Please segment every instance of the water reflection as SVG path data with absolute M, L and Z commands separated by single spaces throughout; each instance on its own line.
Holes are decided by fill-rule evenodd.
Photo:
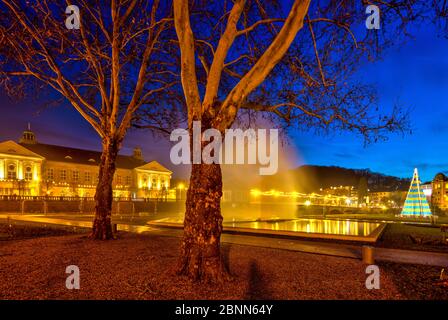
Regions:
M 242 228 L 259 229 L 275 231 L 288 231 L 312 233 L 359 236 L 368 236 L 381 224 L 379 223 L 361 222 L 357 221 L 339 220 L 309 219 L 294 219 L 296 220 L 278 221 L 266 221 L 244 222 L 238 222 L 224 223 L 225 226 L 230 227 Z
M 239 228 L 243 228 L 276 231 L 284 231 L 301 232 L 321 234 L 348 235 L 351 236 L 369 236 L 376 228 L 380 226 L 380 223 L 346 220 L 324 219 L 306 219 L 277 220 L 240 221 L 223 221 L 224 229 Z M 179 226 L 183 223 L 183 219 L 179 217 L 174 218 L 165 218 L 150 222 L 155 225 L 162 224 L 174 224 Z

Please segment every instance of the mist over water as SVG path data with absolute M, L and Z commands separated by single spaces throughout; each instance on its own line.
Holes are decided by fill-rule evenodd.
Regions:
M 268 186 L 266 182 L 273 179 L 273 176 L 263 176 L 259 174 L 260 165 L 242 165 L 236 164 L 230 165 L 226 164 L 222 165 L 223 187 L 223 197 L 221 206 L 224 223 L 235 221 L 250 221 L 276 219 L 290 219 L 297 218 L 297 204 L 275 196 L 269 197 L 260 197 L 255 195 L 251 190 L 256 192 L 261 191 L 294 191 L 296 188 L 296 182 L 293 176 L 284 173 L 290 169 L 296 167 L 298 163 L 302 162 L 297 151 L 290 145 L 280 143 L 278 153 L 278 173 L 274 176 L 281 176 L 281 182 L 275 190 Z
M 254 195 L 251 191 L 266 192 L 272 191 L 279 192 L 291 192 L 296 190 L 297 182 L 293 175 L 289 174 L 289 170 L 297 167 L 305 163 L 295 145 L 289 143 L 283 135 L 278 143 L 278 167 L 277 174 L 269 176 L 265 175 L 260 175 L 260 168 L 265 168 L 270 165 L 260 165 L 257 157 L 257 164 L 227 164 L 225 163 L 221 164 L 223 183 L 223 195 L 221 203 L 221 211 L 225 223 L 237 221 L 250 221 L 280 219 L 293 219 L 298 217 L 297 209 L 297 205 L 289 199 L 284 197 L 268 196 L 259 197 Z M 172 218 L 184 219 L 185 206 L 183 202 L 178 210 L 172 214 Z M 244 162 L 248 163 L 248 142 L 245 138 L 244 155 Z M 236 147 L 234 143 L 233 149 L 234 161 L 236 158 Z M 256 128 L 274 128 L 265 124 Z M 266 156 L 270 156 L 271 149 L 268 147 Z
M 279 145 L 278 173 L 271 176 L 260 175 L 260 165 L 238 164 L 221 164 L 223 183 L 223 195 L 221 203 L 221 213 L 223 217 L 224 228 L 241 228 L 249 230 L 256 229 L 269 233 L 286 232 L 297 232 L 316 235 L 317 234 L 352 236 L 364 237 L 369 235 L 379 227 L 379 223 L 360 222 L 354 221 L 329 219 L 325 218 L 329 208 L 321 205 L 313 200 L 306 204 L 305 200 L 311 199 L 312 193 L 318 191 L 320 184 L 316 173 L 312 169 L 303 171 L 292 170 L 305 163 L 298 152 L 289 145 Z M 182 223 L 184 219 L 185 207 L 185 202 L 179 201 L 175 211 L 166 212 L 165 216 L 160 223 Z

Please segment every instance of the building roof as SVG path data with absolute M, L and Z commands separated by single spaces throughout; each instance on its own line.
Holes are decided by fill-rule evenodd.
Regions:
M 156 161 L 152 161 L 148 163 L 147 163 L 142 166 L 135 168 L 137 169 L 155 171 L 159 171 L 172 173 L 173 172 L 169 170 L 160 164 Z
M 443 173 L 438 173 L 434 178 L 434 180 L 437 180 L 448 181 L 448 177 Z
M 101 152 L 74 148 L 62 146 L 38 143 L 32 144 L 21 143 L 19 144 L 31 151 L 44 157 L 46 160 L 51 161 L 80 164 L 89 165 L 99 165 L 101 156 Z M 144 160 L 136 158 L 132 156 L 118 155 L 116 163 L 116 168 L 133 169 L 137 167 L 140 167 L 146 164 Z
M 35 153 L 12 140 L 8 140 L 6 141 L 0 142 L 0 153 L 4 154 L 13 155 L 19 155 L 23 157 L 29 157 L 42 159 L 44 158 L 40 155 Z

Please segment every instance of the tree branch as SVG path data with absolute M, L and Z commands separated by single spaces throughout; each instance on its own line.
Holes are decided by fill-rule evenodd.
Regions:
M 181 79 L 188 109 L 188 120 L 189 126 L 191 129 L 192 121 L 201 119 L 201 104 L 197 82 L 197 79 L 195 67 L 195 57 L 194 38 L 192 30 L 191 30 L 188 4 L 188 0 L 174 0 L 174 13 L 175 27 L 179 42 L 181 57 Z
M 240 18 L 244 8 L 245 0 L 236 0 L 234 3 L 229 15 L 228 21 L 224 32 L 219 41 L 207 79 L 207 83 L 203 103 L 203 112 L 209 109 L 212 105 L 217 95 L 222 72 L 227 54 L 235 39 L 237 32 L 237 24 Z
M 285 54 L 293 41 L 297 33 L 303 26 L 304 17 L 307 15 L 310 0 L 295 0 L 295 1 L 283 26 L 276 37 L 254 66 L 250 70 L 232 90 L 224 101 L 217 116 L 214 121 L 213 126 L 223 131 L 232 123 L 242 102 L 258 85 L 262 83 L 269 73 Z

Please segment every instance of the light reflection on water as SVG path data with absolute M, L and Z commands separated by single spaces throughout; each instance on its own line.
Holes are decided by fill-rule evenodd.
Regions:
M 280 221 L 265 221 L 243 222 L 225 223 L 226 226 L 241 228 L 259 229 L 277 231 L 287 231 L 313 233 L 358 236 L 369 236 L 381 223 L 376 223 L 353 221 L 344 220 L 304 219 L 294 219 L 296 220 Z
M 380 226 L 380 223 L 356 221 L 350 220 L 322 219 L 298 218 L 280 219 L 271 215 L 266 215 L 270 218 L 261 218 L 260 215 L 254 215 L 254 220 L 248 222 L 248 219 L 240 220 L 235 219 L 235 215 L 230 219 L 224 219 L 224 228 L 228 229 L 235 228 L 243 228 L 263 230 L 278 231 L 300 232 L 322 234 L 346 235 L 353 236 L 369 236 L 374 230 Z M 39 216 L 18 216 L 18 220 L 45 223 L 66 225 L 76 227 L 85 227 L 89 228 L 93 225 L 91 221 L 77 221 Z M 141 233 L 155 230 L 149 224 L 141 225 L 118 223 L 118 230 Z M 169 223 L 178 225 L 181 227 L 183 223 L 183 214 L 152 221 L 157 225 L 157 222 L 162 223 Z M 11 216 L 12 220 L 16 217 Z
M 244 228 L 261 230 L 280 231 L 300 232 L 322 234 L 347 235 L 352 236 L 368 236 L 381 225 L 378 223 L 347 220 L 325 219 L 304 219 L 278 220 L 250 221 L 224 221 L 223 224 L 225 229 L 238 228 Z M 179 217 L 166 218 L 154 221 L 156 225 L 159 223 L 164 224 L 164 223 L 181 225 L 183 223 L 183 219 Z

